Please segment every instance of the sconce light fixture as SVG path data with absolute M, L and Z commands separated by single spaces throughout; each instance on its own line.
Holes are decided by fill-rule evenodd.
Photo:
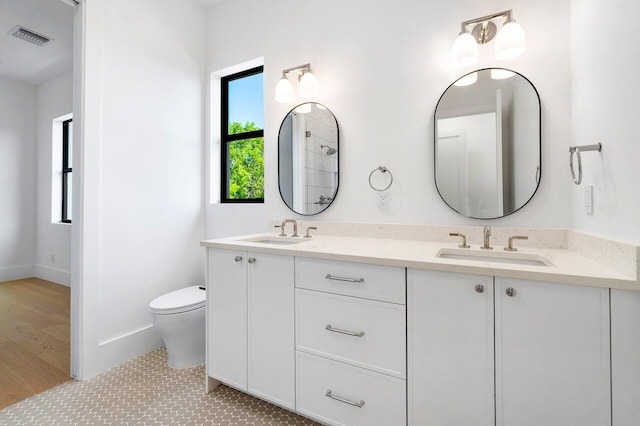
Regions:
M 508 70 L 499 68 L 492 68 L 490 74 L 492 79 L 495 80 L 500 80 L 507 79 L 515 75 L 516 74 L 512 71 Z
M 275 101 L 283 103 L 289 103 L 293 101 L 294 95 L 294 89 L 288 77 L 288 74 L 294 72 L 297 74 L 299 83 L 298 91 L 300 96 L 304 98 L 312 98 L 318 96 L 318 81 L 314 74 L 311 72 L 310 63 L 301 65 L 283 70 L 281 78 L 277 84 L 275 90 Z
M 496 60 L 509 59 L 514 58 L 523 54 L 526 47 L 526 40 L 524 32 L 521 26 L 515 22 L 512 16 L 512 10 L 501 12 L 465 21 L 461 23 L 461 31 L 458 37 L 452 46 L 451 55 L 454 61 L 461 67 L 469 66 L 475 63 L 478 58 L 478 44 L 486 44 L 495 37 L 494 53 Z M 496 24 L 492 21 L 501 19 L 506 19 L 501 29 L 498 31 Z

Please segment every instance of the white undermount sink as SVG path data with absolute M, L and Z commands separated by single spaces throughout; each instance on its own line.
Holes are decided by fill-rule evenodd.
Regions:
M 533 266 L 554 266 L 545 256 L 532 253 L 511 252 L 500 250 L 477 250 L 449 248 L 443 248 L 438 251 L 436 257 L 444 259 L 452 259 L 485 262 L 526 265 Z
M 308 240 L 306 240 L 301 237 L 290 237 L 268 236 L 260 236 L 258 237 L 253 237 L 245 239 L 237 240 L 240 242 L 247 242 L 263 244 L 280 245 L 288 245 L 297 244 Z

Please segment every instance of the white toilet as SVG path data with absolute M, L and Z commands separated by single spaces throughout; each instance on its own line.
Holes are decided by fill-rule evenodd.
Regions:
M 162 336 L 168 352 L 168 366 L 174 368 L 185 368 L 205 364 L 205 313 L 206 291 L 195 285 L 165 294 L 156 298 L 148 304 L 153 318 L 153 324 Z

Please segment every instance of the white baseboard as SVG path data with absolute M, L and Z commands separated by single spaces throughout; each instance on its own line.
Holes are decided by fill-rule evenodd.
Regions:
M 16 280 L 34 277 L 35 275 L 35 270 L 34 265 L 21 265 L 23 266 L 4 267 L 0 268 L 0 282 Z
M 58 269 L 43 265 L 35 265 L 35 277 L 56 283 L 62 285 L 70 287 L 71 277 L 70 272 Z
M 117 365 L 163 346 L 163 340 L 153 325 L 150 325 L 116 338 L 110 339 L 99 344 L 99 359 L 98 372 L 105 371 Z

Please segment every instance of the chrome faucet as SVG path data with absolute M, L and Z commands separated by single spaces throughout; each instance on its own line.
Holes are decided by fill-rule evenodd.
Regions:
M 293 219 L 285 219 L 282 223 L 280 227 L 281 227 L 281 236 L 286 236 L 285 231 L 285 227 L 287 223 L 292 223 L 293 225 L 293 232 L 292 237 L 297 237 L 299 236 L 297 232 L 297 221 Z
M 491 250 L 494 248 L 490 246 L 491 227 L 487 226 L 485 227 L 484 228 L 484 245 L 479 248 L 487 250 Z

